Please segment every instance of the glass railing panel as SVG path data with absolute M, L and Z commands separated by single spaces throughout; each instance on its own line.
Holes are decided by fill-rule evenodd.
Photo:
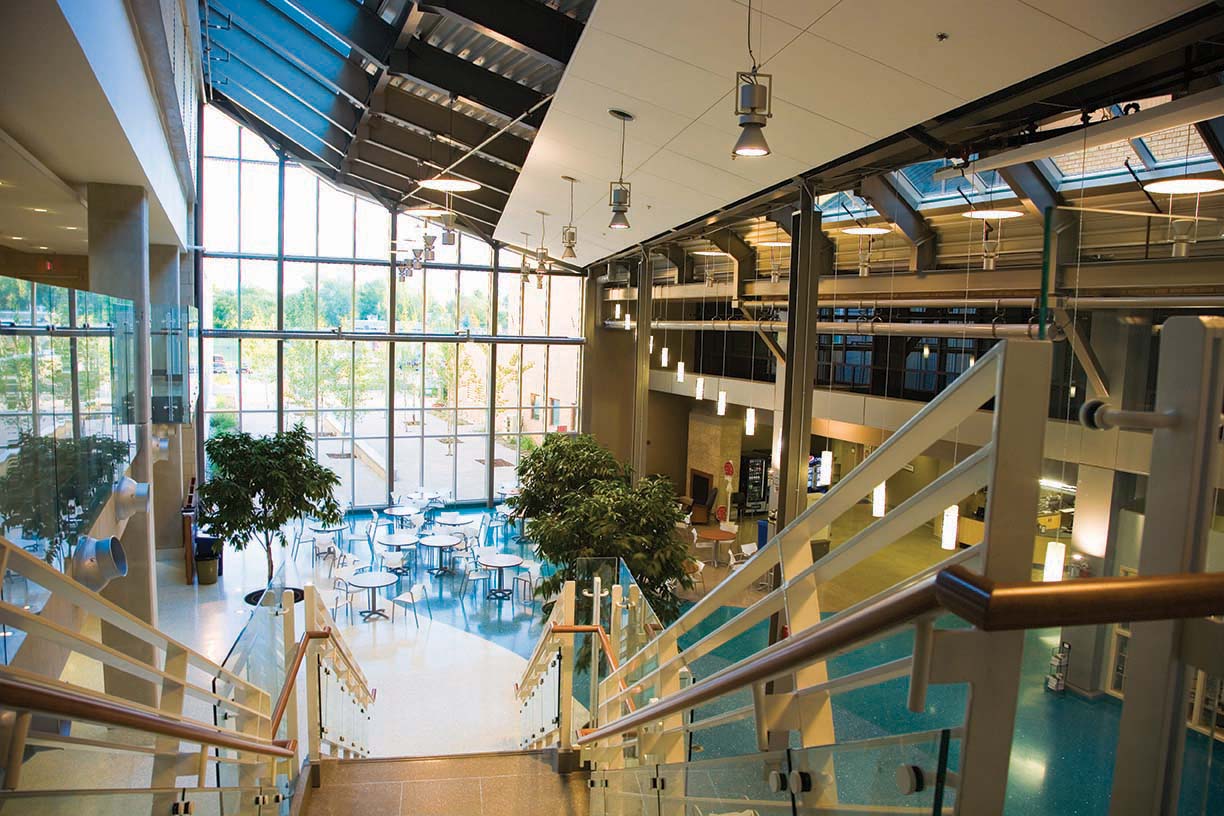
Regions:
M 790 760 L 793 772 L 790 779 L 798 814 L 845 814 L 879 811 L 920 814 L 953 813 L 954 791 L 948 783 L 948 772 L 953 769 L 956 743 L 953 732 L 943 731 L 857 741 L 830 746 L 790 751 Z
M 559 692 L 562 667 L 561 649 L 554 649 L 547 657 L 546 667 L 536 679 L 533 686 L 520 701 L 520 745 L 524 747 L 541 738 L 556 728 L 559 722 Z
M 662 765 L 658 769 L 660 784 L 658 792 L 660 813 L 702 816 L 706 814 L 751 812 L 761 816 L 789 816 L 793 813 L 791 795 L 777 783 L 789 773 L 789 758 L 784 750 L 747 756 Z
M 661 813 L 658 792 L 655 786 L 655 766 L 650 765 L 603 772 L 604 785 L 602 791 L 603 806 L 606 816 L 657 816 Z
M 1188 705 L 1188 721 L 1184 737 L 1182 771 L 1177 814 L 1181 816 L 1203 816 L 1207 814 L 1224 813 L 1224 679 L 1192 670 L 1191 694 Z
M 19 814 L 45 814 L 51 816 L 88 813 L 92 816 L 131 816 L 138 813 L 169 813 L 174 802 L 190 802 L 193 816 L 288 816 L 288 801 L 274 803 L 268 789 L 251 788 L 204 789 L 164 788 L 140 790 L 104 789 L 19 793 L 0 791 L 0 812 Z M 268 795 L 268 804 L 259 804 L 259 796 Z

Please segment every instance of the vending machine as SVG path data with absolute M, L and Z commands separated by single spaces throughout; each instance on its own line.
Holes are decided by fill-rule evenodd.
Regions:
M 743 507 L 747 513 L 762 513 L 768 509 L 769 487 L 768 472 L 770 461 L 769 452 L 751 451 L 741 455 L 739 489 L 744 498 Z

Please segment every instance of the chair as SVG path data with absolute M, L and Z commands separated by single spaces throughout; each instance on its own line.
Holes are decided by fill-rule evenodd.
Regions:
M 712 516 L 712 511 L 715 505 L 718 493 L 717 487 L 710 487 L 705 503 L 701 505 L 693 505 L 691 516 L 693 523 L 700 524 L 708 524 Z
M 312 541 L 313 563 L 317 563 L 320 559 L 331 560 L 333 569 L 337 553 L 336 550 L 334 537 L 329 536 L 316 536 Z
M 423 595 L 429 616 L 432 620 L 432 612 L 430 604 L 427 585 L 423 583 L 416 583 L 404 592 L 392 599 L 392 623 L 394 622 L 395 608 L 397 604 L 406 608 L 410 605 L 414 616 L 414 620 L 419 628 L 419 620 L 416 609 L 417 598 L 418 594 Z
M 758 550 L 758 545 L 754 542 L 745 542 L 739 546 L 739 555 L 733 550 L 729 550 L 729 566 L 731 571 L 734 572 L 743 566 Z
M 376 521 L 371 520 L 366 525 L 362 534 L 345 536 L 346 548 L 350 553 L 355 553 L 355 545 L 364 542 L 371 557 L 375 557 L 374 544 L 377 531 Z
M 366 591 L 359 587 L 353 587 L 347 582 L 357 572 L 357 568 L 349 566 L 342 566 L 336 569 L 336 575 L 333 582 L 333 589 L 335 593 L 333 600 L 333 619 L 337 616 L 338 608 L 347 605 L 348 609 L 350 624 L 352 621 L 353 595 Z
M 512 588 L 519 601 L 525 604 L 531 604 L 535 599 L 535 591 L 543 579 L 539 574 L 533 574 L 532 568 L 528 566 L 514 574 L 512 582 Z
M 705 582 L 702 574 L 706 565 L 705 562 L 695 559 L 690 559 L 685 562 L 685 571 L 690 579 L 695 585 L 699 583 L 703 594 L 707 591 Z
M 469 544 L 469 552 L 470 563 L 466 569 L 460 591 L 461 598 L 466 593 L 469 582 L 473 583 L 473 589 L 480 582 L 486 582 L 486 591 L 490 585 L 493 579 L 493 571 L 486 569 L 479 565 L 479 557 L 475 548 L 471 548 Z
M 401 577 L 406 574 L 411 572 L 404 567 L 405 559 L 405 553 L 399 552 L 384 550 L 382 554 L 382 565 L 384 569 Z
M 490 538 L 495 544 L 497 539 L 500 539 L 502 543 L 505 543 L 507 536 L 506 532 L 510 527 L 511 521 L 503 506 L 499 506 L 495 511 L 492 517 L 487 520 Z
M 700 556 L 701 551 L 708 550 L 710 554 L 709 560 L 699 557 L 697 560 L 708 563 L 715 560 L 717 553 L 716 543 L 713 541 L 700 539 L 698 531 L 695 527 L 690 528 L 694 551 Z

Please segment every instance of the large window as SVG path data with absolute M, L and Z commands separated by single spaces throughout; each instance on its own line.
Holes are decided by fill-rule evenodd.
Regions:
M 395 224 L 397 247 L 420 247 L 426 234 L 434 235 L 435 259 L 410 275 L 391 269 L 391 215 L 383 206 L 338 189 L 301 166 L 284 163 L 283 226 L 278 220 L 280 159 L 251 133 L 209 107 L 205 113 L 202 200 L 206 251 L 203 267 L 204 404 L 207 434 L 238 430 L 261 435 L 302 422 L 311 432 L 318 460 L 340 476 L 340 500 L 360 506 L 387 504 L 390 493 L 425 487 L 456 501 L 488 501 L 490 472 L 495 488 L 512 481 L 521 454 L 540 443 L 545 432 L 572 432 L 577 424 L 580 362 L 582 279 L 558 275 L 521 277 L 518 256 L 503 250 L 495 261 L 491 245 L 461 232 L 454 243 L 443 242 L 441 225 L 400 213 Z

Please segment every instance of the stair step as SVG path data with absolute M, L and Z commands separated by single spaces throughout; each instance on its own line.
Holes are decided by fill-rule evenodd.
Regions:
M 555 751 L 513 751 L 422 757 L 322 760 L 320 771 L 321 787 L 312 790 L 302 812 L 307 816 L 338 816 L 352 814 L 388 816 L 537 816 L 587 816 L 589 803 L 586 773 L 558 774 L 553 770 Z

